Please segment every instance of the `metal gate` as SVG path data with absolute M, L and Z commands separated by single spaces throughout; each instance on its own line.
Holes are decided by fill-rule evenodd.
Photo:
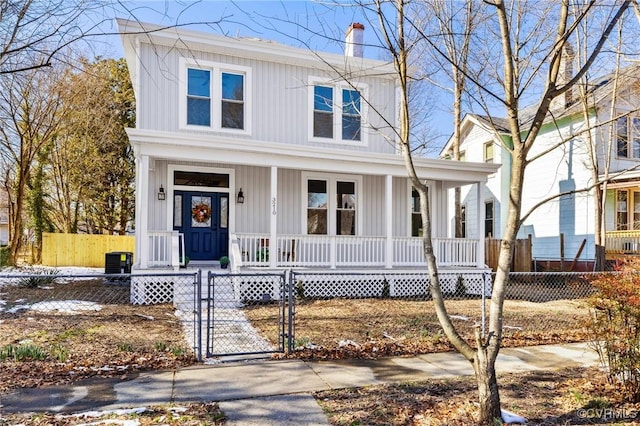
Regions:
M 206 305 L 206 357 L 215 357 L 235 355 L 269 354 L 293 349 L 293 326 L 294 300 L 286 273 L 276 274 L 217 274 L 209 271 L 208 275 L 206 296 L 202 297 L 201 306 Z

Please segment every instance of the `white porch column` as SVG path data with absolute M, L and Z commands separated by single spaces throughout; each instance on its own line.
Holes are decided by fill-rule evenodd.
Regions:
M 477 182 L 476 185 L 477 213 L 477 224 L 476 229 L 478 229 L 477 265 L 478 268 L 483 268 L 485 264 L 485 216 L 484 193 L 484 182 Z
M 393 250 L 393 199 L 392 201 L 393 192 L 392 185 L 393 179 L 392 175 L 385 175 L 385 235 L 386 239 L 385 262 L 385 268 L 389 269 L 392 268 L 394 255 Z
M 148 208 L 149 204 L 148 200 L 149 188 L 149 155 L 141 155 L 138 162 L 138 167 L 136 203 L 136 218 L 137 226 L 136 233 L 138 241 L 137 242 L 139 253 L 140 267 L 144 269 L 148 268 L 149 254 L 149 210 Z
M 270 190 L 270 241 L 269 245 L 270 249 L 269 264 L 269 268 L 276 268 L 278 259 L 277 252 L 277 201 L 278 169 L 275 165 L 271 167 Z

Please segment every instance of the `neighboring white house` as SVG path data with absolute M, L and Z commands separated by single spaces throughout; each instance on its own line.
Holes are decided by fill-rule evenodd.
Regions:
M 520 238 L 532 237 L 533 257 L 539 259 L 575 259 L 590 260 L 595 258 L 595 219 L 596 211 L 594 192 L 605 188 L 594 186 L 589 146 L 591 137 L 598 164 L 599 180 L 604 181 L 605 165 L 609 157 L 609 179 L 606 190 L 605 224 L 606 230 L 606 249 L 608 257 L 624 253 L 638 253 L 640 238 L 640 170 L 635 170 L 640 164 L 640 115 L 635 114 L 638 107 L 637 88 L 638 66 L 622 70 L 618 83 L 615 108 L 611 109 L 614 87 L 612 74 L 596 80 L 589 93 L 591 109 L 586 120 L 582 105 L 572 91 L 556 100 L 528 158 L 539 157 L 527 167 L 524 183 L 522 207 L 523 215 L 545 199 L 559 196 L 535 209 L 524 221 L 519 234 Z M 467 161 L 482 161 L 501 164 L 500 170 L 489 178 L 483 192 L 483 214 L 485 218 L 485 235 L 500 239 L 507 219 L 511 158 L 508 148 L 511 144 L 507 120 L 468 113 L 462 121 L 461 159 Z M 467 187 L 462 189 L 467 237 L 477 238 L 479 234 L 475 227 L 476 209 L 476 191 Z M 451 158 L 452 142 L 451 138 L 441 153 L 442 158 Z M 522 115 L 524 122 L 532 118 L 525 109 Z M 587 188 L 591 190 L 558 196 Z
M 347 32 L 346 55 L 313 52 L 253 38 L 234 38 L 177 28 L 167 28 L 133 21 L 117 20 L 138 106 L 136 129 L 126 129 L 136 157 L 136 268 L 178 267 L 185 255 L 192 261 L 214 261 L 228 255 L 233 266 L 304 267 L 338 268 L 357 267 L 401 268 L 423 265 L 420 218 L 403 160 L 396 150 L 393 131 L 398 109 L 398 87 L 392 63 L 362 58 L 363 25 L 353 24 Z M 479 238 L 453 239 L 448 231 L 448 189 L 464 184 L 476 188 L 476 199 L 484 203 L 480 189 L 499 165 L 479 163 L 453 164 L 447 160 L 416 158 L 418 175 L 429 184 L 436 255 L 441 266 L 484 268 L 484 246 Z M 482 216 L 474 226 L 482 229 Z
M 5 190 L 0 189 L 0 245 L 7 245 L 9 237 L 9 206 L 8 195 Z

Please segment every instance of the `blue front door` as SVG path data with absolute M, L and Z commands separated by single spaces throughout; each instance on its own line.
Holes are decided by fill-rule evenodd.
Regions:
M 191 260 L 216 260 L 223 256 L 228 255 L 228 194 L 224 193 L 187 191 L 176 191 L 174 195 L 175 206 L 174 211 L 174 229 L 184 234 L 186 256 Z

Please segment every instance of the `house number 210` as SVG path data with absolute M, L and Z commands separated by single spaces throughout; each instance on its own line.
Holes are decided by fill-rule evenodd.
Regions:
M 277 205 L 276 199 L 275 197 L 271 199 L 272 209 L 272 215 L 274 215 L 274 217 L 277 213 L 276 205 Z

